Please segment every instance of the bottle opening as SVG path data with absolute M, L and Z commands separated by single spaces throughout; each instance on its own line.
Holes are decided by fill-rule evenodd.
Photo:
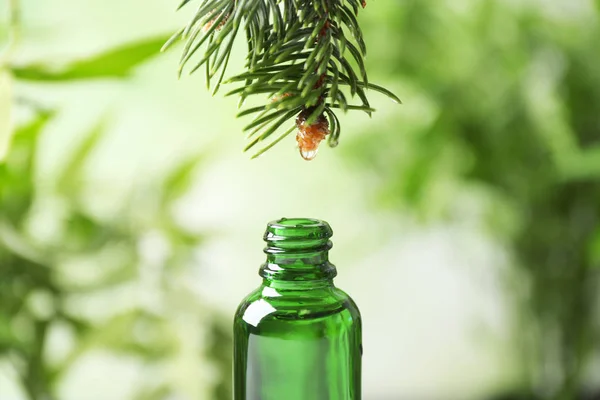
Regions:
M 264 239 L 268 245 L 265 251 L 271 253 L 289 251 L 314 251 L 327 250 L 332 247 L 329 239 L 334 233 L 327 222 L 321 220 L 309 218 L 282 218 L 268 224 Z
M 272 223 L 274 225 L 279 225 L 287 227 L 310 226 L 317 225 L 325 223 L 317 219 L 303 218 L 282 218 Z

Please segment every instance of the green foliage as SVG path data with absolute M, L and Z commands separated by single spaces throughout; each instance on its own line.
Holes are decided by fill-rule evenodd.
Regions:
M 308 110 L 306 125 L 311 125 L 326 114 L 331 128 L 329 146 L 337 146 L 341 127 L 334 110 L 361 110 L 370 115 L 372 110 L 367 97 L 367 89 L 373 89 L 400 103 L 394 94 L 382 87 L 368 82 L 364 59 L 366 47 L 357 18 L 360 6 L 359 0 L 271 0 L 249 1 L 209 0 L 201 4 L 189 24 L 174 35 L 166 44 L 165 49 L 180 38 L 186 41 L 180 63 L 180 73 L 191 59 L 205 49 L 191 69 L 190 74 L 204 66 L 208 86 L 216 79 L 213 94 L 217 92 L 224 78 L 233 46 L 240 29 L 244 30 L 248 47 L 244 72 L 229 78 L 226 82 L 239 84 L 238 88 L 230 91 L 226 95 L 240 95 L 240 106 L 251 95 L 267 96 L 266 104 L 242 110 L 237 116 L 255 115 L 253 121 L 244 128 L 251 140 L 245 150 L 269 138 L 281 127 L 285 127 L 284 133 L 255 155 L 260 155 L 293 131 L 295 126 L 292 120 L 304 110 Z M 344 87 L 349 89 L 350 97 L 358 96 L 362 104 L 350 105 Z M 185 0 L 180 7 L 191 1 Z
M 77 191 L 81 186 L 83 182 L 82 170 L 87 160 L 96 146 L 101 137 L 103 130 L 102 123 L 97 126 L 93 127 L 91 131 L 83 136 L 83 138 L 71 155 L 67 157 L 62 169 L 62 173 L 57 182 L 57 191 L 64 195 L 68 195 Z
M 207 355 L 209 359 L 214 360 L 219 372 L 221 375 L 211 394 L 211 400 L 230 400 L 233 398 L 232 385 L 233 345 L 233 341 L 231 335 L 231 323 L 229 319 L 223 320 L 216 318 L 214 323 L 210 326 L 209 335 L 207 341 Z
M 14 128 L 12 121 L 14 105 L 12 88 L 15 80 L 30 81 L 41 83 L 66 83 L 92 79 L 121 79 L 128 76 L 140 65 L 156 55 L 166 37 L 160 37 L 144 39 L 139 41 L 121 46 L 87 58 L 56 65 L 43 62 L 27 65 L 13 65 L 11 58 L 13 43 L 5 53 L 0 56 L 0 163 L 9 150 Z M 20 99 L 24 102 L 29 102 L 31 99 Z M 18 26 L 13 29 L 18 32 Z M 15 0 L 10 1 L 18 4 Z
M 369 22 L 374 36 L 394 36 L 398 43 L 370 55 L 375 71 L 414 86 L 415 96 L 410 100 L 420 106 L 420 120 L 411 123 L 409 115 L 394 115 L 354 142 L 352 153 L 355 164 L 379 177 L 380 195 L 386 205 L 396 208 L 401 204 L 428 217 L 442 208 L 444 217 L 452 217 L 457 204 L 468 193 L 483 200 L 488 220 L 497 238 L 509 244 L 516 262 L 515 271 L 526 287 L 517 306 L 523 322 L 519 327 L 518 342 L 528 391 L 549 399 L 576 399 L 583 389 L 588 365 L 598 346 L 600 275 L 597 247 L 600 222 L 600 112 L 600 54 L 597 49 L 600 32 L 600 22 L 592 12 L 575 17 L 550 19 L 540 8 L 510 6 L 498 0 L 474 1 L 463 14 L 454 13 L 452 2 L 430 1 L 387 2 L 385 17 Z
M 11 140 L 13 127 L 12 126 L 11 106 L 12 98 L 12 78 L 9 73 L 0 67 L 0 161 L 5 157 Z
M 85 199 L 89 183 L 85 174 L 92 155 L 103 137 L 105 124 L 101 121 L 82 136 L 72 150 L 63 152 L 59 172 L 53 181 L 38 182 L 39 139 L 57 112 L 45 108 L 38 99 L 20 98 L 18 103 L 10 88 L 22 80 L 31 84 L 65 84 L 93 79 L 123 79 L 156 54 L 165 37 L 145 39 L 86 58 L 56 65 L 47 63 L 17 66 L 11 61 L 12 52 L 0 53 L 0 153 L 7 153 L 0 161 L 0 361 L 11 366 L 25 394 L 32 400 L 59 398 L 57 392 L 60 382 L 83 357 L 97 349 L 134 359 L 143 367 L 174 363 L 181 353 L 181 339 L 175 331 L 176 319 L 195 317 L 205 306 L 198 297 L 179 284 L 191 262 L 192 254 L 202 242 L 203 235 L 182 229 L 171 214 L 174 203 L 187 193 L 202 157 L 195 155 L 161 176 L 134 187 L 114 216 L 100 216 L 90 210 Z M 185 297 L 185 306 L 169 310 L 157 309 L 137 300 L 99 317 L 80 304 L 96 296 L 110 297 L 123 287 L 130 291 L 141 285 L 149 267 L 156 271 L 157 285 L 149 288 L 157 298 L 164 298 L 163 308 Z M 139 400 L 163 399 L 170 395 L 178 395 L 178 384 L 165 378 L 140 386 L 134 397 Z M 151 261 L 140 246 L 151 234 L 164 243 L 166 251 L 161 261 Z M 48 357 L 52 349 L 49 340 L 56 331 L 66 332 L 70 343 L 58 356 Z M 53 229 L 49 237 L 39 235 L 36 228 L 49 222 L 39 220 L 40 216 L 51 216 Z M 217 317 L 209 313 L 198 320 L 209 328 L 218 323 Z M 30 118 L 13 126 L 14 115 L 17 109 Z M 11 24 L 17 32 L 17 11 Z M 19 1 L 11 0 L 10 5 L 16 8 Z M 198 368 L 206 360 L 197 359 Z M 214 359 L 220 370 L 221 360 Z
M 22 220 L 29 209 L 35 195 L 35 184 L 34 180 L 35 164 L 35 156 L 37 149 L 38 138 L 42 129 L 51 117 L 52 113 L 42 113 L 27 124 L 22 126 L 17 130 L 13 142 L 14 150 L 9 153 L 7 158 L 0 166 L 0 217 L 10 222 L 15 223 Z
M 178 167 L 174 169 L 165 182 L 165 189 L 163 198 L 161 200 L 162 205 L 166 206 L 184 195 L 191 184 L 194 177 L 194 173 L 198 168 L 203 159 L 195 155 L 187 160 L 183 160 Z
M 123 78 L 129 76 L 135 68 L 156 55 L 165 39 L 163 36 L 155 38 L 145 39 L 106 51 L 88 58 L 73 61 L 60 66 L 50 65 L 45 63 L 11 67 L 11 71 L 16 78 L 21 80 L 50 82 L 71 81 L 85 79 L 108 79 Z
M 9 357 L 31 399 L 54 398 L 56 383 L 82 355 L 95 347 L 138 357 L 145 362 L 164 359 L 173 355 L 177 350 L 176 337 L 169 326 L 168 320 L 156 313 L 137 307 L 125 313 L 118 313 L 100 323 L 70 306 L 74 299 L 86 294 L 108 290 L 137 281 L 143 264 L 135 244 L 146 231 L 156 229 L 171 218 L 167 213 L 170 202 L 164 203 L 165 209 L 147 210 L 154 218 L 141 224 L 124 214 L 113 220 L 99 219 L 79 204 L 77 193 L 82 191 L 84 185 L 79 172 L 86 163 L 89 154 L 100 137 L 100 129 L 95 129 L 67 159 L 66 168 L 56 183 L 57 195 L 66 190 L 70 196 L 62 198 L 68 211 L 58 237 L 47 243 L 41 243 L 30 236 L 24 224 L 32 217 L 32 204 L 41 197 L 36 191 L 35 170 L 35 155 L 40 134 L 51 115 L 45 113 L 19 129 L 15 135 L 13 147 L 1 171 L 2 194 L 0 204 L 0 356 Z M 60 324 L 75 333 L 74 348 L 57 364 L 52 364 L 44 359 L 47 335 Z M 171 220 L 166 236 L 178 249 L 166 262 L 175 267 L 179 264 L 187 264 L 192 250 L 198 245 L 201 237 L 190 233 L 180 233 L 190 238 L 184 244 L 174 235 L 176 224 Z M 66 270 L 85 260 L 86 267 L 96 269 L 98 276 L 91 282 L 82 284 L 69 277 L 73 270 Z M 171 185 L 163 183 L 163 197 L 176 200 L 185 190 L 181 184 L 173 194 Z M 174 176 L 167 176 L 164 182 L 173 182 Z M 102 253 L 112 256 L 95 260 Z M 134 332 L 141 330 L 145 332 L 142 337 Z M 181 170 L 173 174 L 181 178 Z

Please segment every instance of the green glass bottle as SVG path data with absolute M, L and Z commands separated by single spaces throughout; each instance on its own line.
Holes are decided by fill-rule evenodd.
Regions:
M 261 266 L 259 274 L 263 279 L 262 285 L 243 300 L 236 313 L 234 321 L 234 400 L 361 400 L 361 362 L 362 350 L 360 313 L 356 305 L 348 295 L 333 285 L 333 278 L 337 275 L 335 267 L 328 261 L 328 252 L 331 247 L 332 230 L 326 222 L 312 219 L 283 219 L 269 223 L 265 234 L 267 261 Z

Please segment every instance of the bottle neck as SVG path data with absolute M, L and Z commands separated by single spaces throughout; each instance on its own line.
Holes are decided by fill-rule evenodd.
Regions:
M 328 253 L 332 246 L 332 242 L 328 239 L 333 235 L 331 229 L 327 223 L 318 220 L 298 219 L 283 219 L 278 221 L 270 223 L 264 236 L 267 246 L 264 250 L 267 256 L 267 260 L 260 268 L 259 275 L 264 278 L 266 283 L 273 284 L 287 282 L 299 285 L 303 282 L 310 282 L 315 285 L 319 282 L 330 283 L 337 273 L 334 265 L 329 262 Z
M 332 280 L 337 274 L 335 266 L 328 261 L 328 251 L 323 251 L 319 252 L 315 252 L 292 254 L 287 253 L 277 254 L 271 254 L 267 253 L 267 260 L 260 268 L 259 275 L 269 281 L 288 281 L 292 282 Z M 265 252 L 272 250 L 272 248 L 266 247 Z

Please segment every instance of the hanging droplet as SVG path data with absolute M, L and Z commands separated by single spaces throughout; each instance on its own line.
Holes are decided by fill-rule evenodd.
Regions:
M 339 137 L 336 137 L 332 135 L 333 136 L 329 136 L 329 140 L 327 142 L 328 146 L 332 148 L 337 147 L 338 144 L 340 144 L 340 140 Z
M 300 153 L 303 159 L 309 161 L 315 158 L 318 152 L 318 149 L 306 149 L 300 148 Z
M 296 137 L 301 156 L 306 160 L 313 160 L 316 156 L 320 142 L 329 134 L 329 125 L 328 121 L 323 114 L 317 117 L 315 122 L 309 125 L 305 123 L 314 110 L 313 108 L 304 110 L 297 116 L 296 123 L 298 130 Z

